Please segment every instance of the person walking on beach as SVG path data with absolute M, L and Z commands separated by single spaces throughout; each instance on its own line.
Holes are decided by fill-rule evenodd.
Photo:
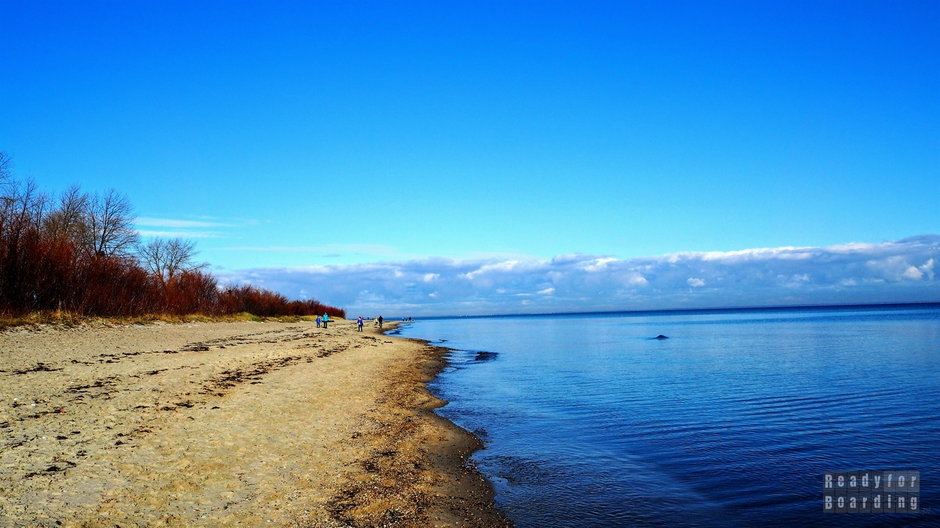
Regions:
M 363 318 L 360 316 L 359 315 L 357 322 L 357 331 L 362 332 L 363 330 Z
M 316 327 L 319 328 L 321 327 L 321 317 L 318 315 L 316 318 Z
M 382 328 L 383 324 L 383 318 L 380 314 L 377 319 L 379 328 Z
M 329 316 L 327 313 L 324 313 L 322 320 L 323 328 L 326 329 L 328 328 Z

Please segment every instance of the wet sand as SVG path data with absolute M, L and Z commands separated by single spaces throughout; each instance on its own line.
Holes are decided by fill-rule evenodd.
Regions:
M 307 526 L 311 527 L 436 526 L 500 527 L 510 525 L 492 506 L 492 492 L 484 479 L 465 463 L 467 455 L 479 447 L 477 439 L 430 411 L 443 403 L 429 394 L 425 385 L 443 366 L 443 351 L 419 341 L 384 336 L 368 326 L 363 334 L 355 331 L 354 321 L 336 321 L 323 330 L 310 323 L 253 322 L 21 328 L 0 331 L 0 526 Z

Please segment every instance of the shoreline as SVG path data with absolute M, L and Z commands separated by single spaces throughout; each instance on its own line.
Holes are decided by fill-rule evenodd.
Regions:
M 459 526 L 485 528 L 510 528 L 514 526 L 494 505 L 494 488 L 479 471 L 469 463 L 469 456 L 485 447 L 479 438 L 433 411 L 448 403 L 431 394 L 427 386 L 447 365 L 446 355 L 450 349 L 433 345 L 428 340 L 387 335 L 401 323 L 393 320 L 377 331 L 383 337 L 411 343 L 421 347 L 421 360 L 412 365 L 405 381 L 408 386 L 393 388 L 390 399 L 416 412 L 417 424 L 408 415 L 402 419 L 393 408 L 380 408 L 373 418 L 381 429 L 372 433 L 381 445 L 370 458 L 362 462 L 363 473 L 352 476 L 351 481 L 331 502 L 331 514 L 352 526 Z M 409 496 L 402 502 L 415 517 L 407 520 L 399 515 L 400 511 L 387 509 L 389 497 Z M 420 481 L 429 470 L 434 476 L 420 485 L 401 488 L 397 485 L 403 480 Z M 434 496 L 432 502 L 420 497 L 421 493 Z M 420 510 L 427 513 L 425 519 L 418 519 Z M 430 491 L 422 486 L 431 483 Z
M 477 438 L 432 411 L 445 403 L 431 395 L 426 385 L 445 365 L 445 350 L 422 341 L 386 335 L 370 328 L 358 334 L 353 321 L 337 320 L 325 331 L 309 323 L 258 322 L 19 328 L 0 331 L 0 517 L 13 526 L 91 526 L 137 525 L 196 526 L 231 524 L 337 528 L 344 526 L 512 526 L 492 503 L 492 487 L 466 460 L 481 444 Z

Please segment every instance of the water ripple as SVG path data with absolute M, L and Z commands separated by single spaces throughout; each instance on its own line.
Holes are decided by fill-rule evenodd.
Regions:
M 913 309 L 650 315 L 644 316 L 536 317 L 481 321 L 444 320 L 420 322 L 402 332 L 407 336 L 447 339 L 452 363 L 432 386 L 451 403 L 440 411 L 470 430 L 484 430 L 487 448 L 474 456 L 480 468 L 494 482 L 498 503 L 520 527 L 567 527 L 882 526 L 940 526 L 940 514 L 933 510 L 914 516 L 835 516 L 822 514 L 820 475 L 825 471 L 880 468 L 920 469 L 923 482 L 940 482 L 940 456 L 933 445 L 940 434 L 940 355 L 936 346 L 940 330 L 940 309 Z M 940 504 L 939 487 L 931 486 L 921 491 L 924 504 Z M 671 336 L 667 341 L 648 340 L 659 333 Z

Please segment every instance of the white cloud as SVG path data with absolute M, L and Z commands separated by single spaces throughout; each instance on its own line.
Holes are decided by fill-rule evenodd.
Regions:
M 139 226 L 154 227 L 179 228 L 195 228 L 228 227 L 233 227 L 233 224 L 196 220 L 170 219 L 165 218 L 145 217 L 136 217 L 135 224 Z
M 142 230 L 138 229 L 137 232 L 142 238 L 181 238 L 185 239 L 194 238 L 219 238 L 219 233 L 200 231 L 160 230 Z
M 327 255 L 352 253 L 384 257 L 398 257 L 402 255 L 396 250 L 389 246 L 374 244 L 326 244 L 324 245 L 282 245 L 260 246 L 234 246 L 218 248 L 223 251 L 281 252 L 294 252 L 317 253 Z
M 220 272 L 220 279 L 231 282 L 249 280 L 296 298 L 302 290 L 322 301 L 364 313 L 380 312 L 392 315 L 426 315 L 648 309 L 662 308 L 937 301 L 940 293 L 934 266 L 940 254 L 940 236 L 927 235 L 893 242 L 848 244 L 814 248 L 800 247 L 764 248 L 724 252 L 686 252 L 662 256 L 626 259 L 588 255 L 567 255 L 548 260 L 515 256 L 511 258 L 461 259 L 432 258 L 363 264 L 258 269 Z
M 793 247 L 781 247 L 779 248 L 765 248 L 749 249 L 720 252 L 705 252 L 685 253 L 679 254 L 694 259 L 700 259 L 704 261 L 739 262 L 747 261 L 764 260 L 772 258 L 799 260 L 804 259 L 811 258 L 812 254 L 808 251 L 813 248 Z
M 607 265 L 613 262 L 617 262 L 617 259 L 608 257 L 594 259 L 590 261 L 582 263 L 582 269 L 589 272 L 593 272 L 602 271 L 607 268 Z
M 934 280 L 934 274 L 935 260 L 931 257 L 926 263 L 919 268 L 926 276 L 928 280 Z
M 501 272 L 512 271 L 520 262 L 517 260 L 509 260 L 505 261 L 487 264 L 481 266 L 473 271 L 463 274 L 463 277 L 469 280 L 473 280 L 479 276 L 493 272 Z
M 134 223 L 140 236 L 146 238 L 180 238 L 184 239 L 203 238 L 221 238 L 225 236 L 224 229 L 236 227 L 240 224 L 204 219 L 180 219 L 143 216 L 136 218 Z
M 630 272 L 622 275 L 622 284 L 629 286 L 645 286 L 649 284 L 649 282 L 642 274 L 635 272 Z

